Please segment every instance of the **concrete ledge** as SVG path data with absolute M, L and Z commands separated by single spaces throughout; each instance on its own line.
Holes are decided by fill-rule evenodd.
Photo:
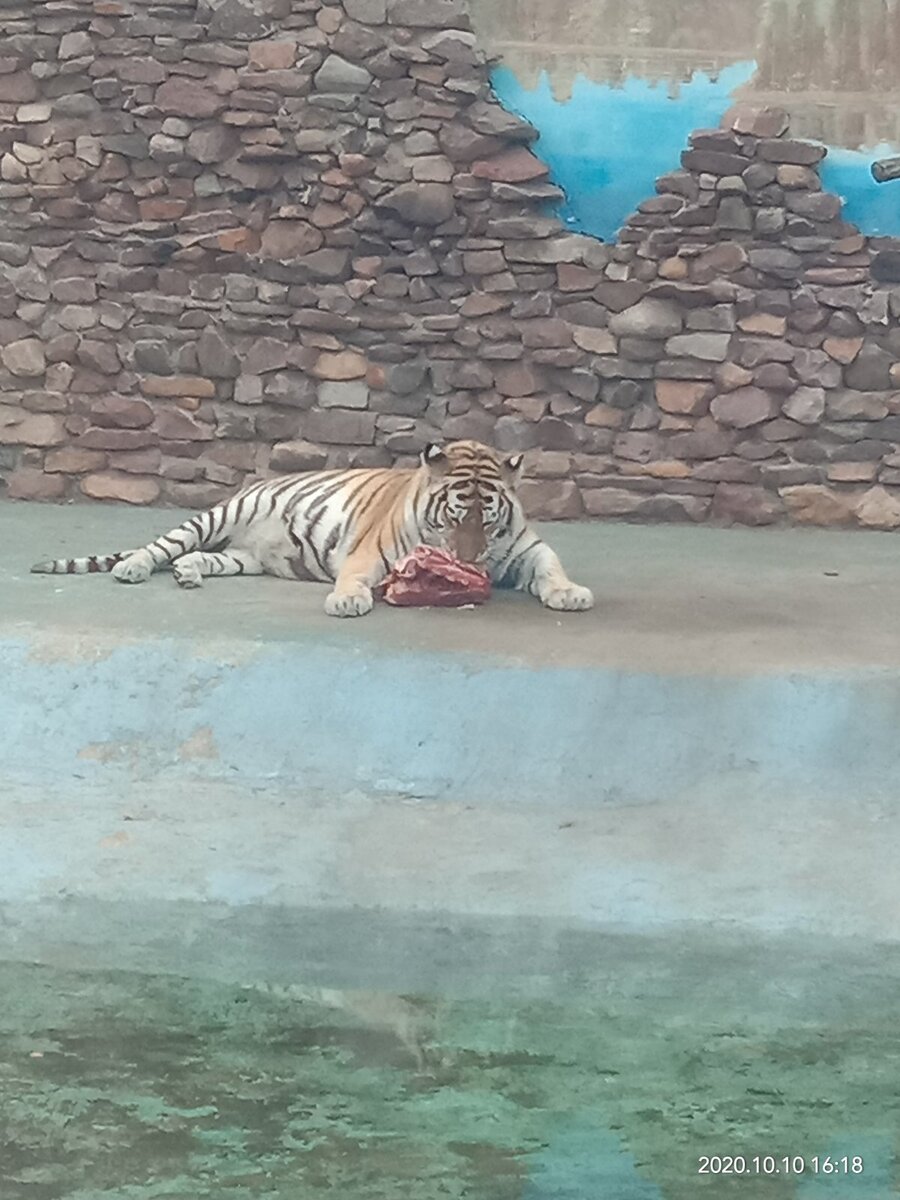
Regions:
M 6 506 L 0 512 L 6 552 L 0 604 L 0 662 L 7 685 L 0 757 L 8 774 L 102 777 L 119 768 L 129 779 L 186 771 L 207 779 L 273 780 L 318 790 L 363 790 L 488 804 L 576 797 L 593 805 L 678 801 L 712 788 L 723 798 L 893 796 L 900 755 L 895 716 L 900 706 L 900 631 L 893 616 L 900 596 L 900 557 L 890 536 L 556 525 L 549 532 L 575 577 L 595 587 L 599 607 L 589 614 L 554 615 L 523 596 L 498 596 L 484 611 L 406 611 L 381 607 L 359 622 L 338 622 L 321 613 L 324 588 L 265 579 L 210 581 L 201 593 L 181 593 L 165 574 L 132 589 L 104 577 L 31 577 L 25 567 L 43 552 L 104 551 L 140 541 L 171 521 L 170 512 Z

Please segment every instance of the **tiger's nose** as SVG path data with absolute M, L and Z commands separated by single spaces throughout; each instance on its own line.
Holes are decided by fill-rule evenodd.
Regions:
M 487 541 L 482 522 L 475 516 L 469 515 L 451 533 L 451 544 L 453 552 L 457 558 L 464 562 L 476 564 L 487 554 Z

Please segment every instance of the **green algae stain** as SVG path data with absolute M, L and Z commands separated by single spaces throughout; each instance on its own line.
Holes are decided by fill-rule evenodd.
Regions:
M 169 977 L 79 973 L 0 963 L 0 1156 L 3 1200 L 301 1200 L 330 1195 L 345 1200 L 651 1200 L 813 1200 L 889 1200 L 897 1191 L 900 1029 L 881 992 L 860 988 L 851 1007 L 831 1013 L 780 1001 L 776 1017 L 750 1002 L 739 1022 L 711 1002 L 687 1004 L 674 977 L 667 992 L 641 985 L 583 991 L 565 1000 L 463 1000 L 307 989 L 243 987 Z M 698 1177 L 700 1154 L 824 1156 L 868 1152 L 872 1171 L 851 1180 Z

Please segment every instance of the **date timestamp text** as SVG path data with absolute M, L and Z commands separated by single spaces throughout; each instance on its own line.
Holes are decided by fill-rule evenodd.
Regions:
M 864 1161 L 862 1156 L 828 1156 L 816 1155 L 809 1157 L 798 1155 L 775 1156 L 771 1155 L 744 1156 L 740 1155 L 701 1155 L 698 1159 L 697 1174 L 716 1175 L 748 1176 L 771 1175 L 859 1175 L 864 1173 Z

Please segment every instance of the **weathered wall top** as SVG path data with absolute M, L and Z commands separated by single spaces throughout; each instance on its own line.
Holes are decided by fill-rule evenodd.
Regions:
M 780 112 L 735 113 L 722 130 L 697 132 L 679 170 L 663 178 L 612 246 L 566 232 L 544 209 L 558 194 L 531 147 L 536 132 L 492 101 L 485 65 L 459 0 L 167 0 L 71 0 L 65 4 L 6 6 L 0 77 L 0 441 L 9 496 L 206 504 L 270 469 L 406 461 L 429 439 L 470 436 L 531 453 L 526 499 L 539 515 L 844 522 L 900 526 L 900 460 L 894 250 L 868 242 L 841 220 L 839 199 L 820 190 L 820 147 L 790 139 Z

